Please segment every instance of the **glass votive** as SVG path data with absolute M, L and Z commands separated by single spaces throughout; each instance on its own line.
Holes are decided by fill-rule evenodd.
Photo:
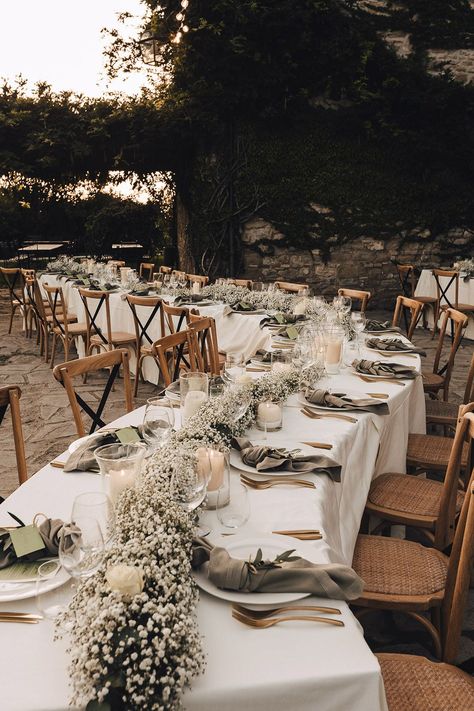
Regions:
M 58 559 L 56 559 L 46 561 L 39 566 L 37 571 L 36 586 L 36 603 L 38 610 L 46 619 L 55 620 L 59 614 L 66 610 L 72 597 L 71 580 L 64 572 Z M 66 579 L 62 585 L 56 586 L 55 581 L 57 576 L 64 575 Z
M 288 372 L 292 370 L 293 352 L 288 350 L 285 351 L 281 350 L 275 350 L 271 352 L 271 370 L 274 372 Z
M 327 374 L 338 374 L 342 362 L 344 338 L 344 333 L 343 329 L 333 328 L 327 331 L 326 338 L 326 343 L 324 363 Z
M 210 378 L 209 383 L 209 397 L 212 398 L 220 397 L 224 391 L 224 383 L 220 377 L 213 377 L 215 378 Z
M 146 453 L 146 446 L 142 443 L 120 444 L 117 443 L 100 447 L 94 451 L 94 455 L 98 463 L 103 480 L 104 490 L 110 498 L 114 506 L 120 494 L 126 489 L 134 487 L 138 476 L 140 472 L 142 463 Z
M 207 493 L 203 508 L 214 510 L 218 507 L 218 492 L 222 489 L 220 501 L 221 506 L 226 504 L 229 496 L 230 468 L 229 450 L 220 450 L 213 447 L 201 448 L 196 449 L 196 455 L 201 466 L 208 468 L 208 474 Z M 227 490 L 227 499 L 223 494 Z
M 239 482 L 239 478 L 231 478 L 228 490 L 223 487 L 218 490 L 217 505 L 217 517 L 221 524 L 227 528 L 235 529 L 241 527 L 248 521 L 250 514 L 250 505 L 247 488 Z
M 199 372 L 186 372 L 180 374 L 180 402 L 182 423 L 185 424 L 199 409 L 208 399 L 209 387 L 209 379 L 208 374 Z
M 283 410 L 281 401 L 272 399 L 268 399 L 259 403 L 257 408 L 256 425 L 257 428 L 266 432 L 271 432 L 279 430 L 282 428 L 282 416 Z
M 132 269 L 128 267 L 121 267 L 120 270 L 120 280 L 122 284 L 125 284 L 129 279 Z

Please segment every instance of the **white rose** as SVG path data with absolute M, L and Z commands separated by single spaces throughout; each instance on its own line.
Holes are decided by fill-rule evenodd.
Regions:
M 144 577 L 143 570 L 139 567 L 122 564 L 118 564 L 108 568 L 105 575 L 106 580 L 110 588 L 115 591 L 119 592 L 123 595 L 131 597 L 143 591 L 144 585 Z

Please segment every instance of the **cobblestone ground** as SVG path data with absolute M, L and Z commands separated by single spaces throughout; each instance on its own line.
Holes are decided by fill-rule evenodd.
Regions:
M 17 384 L 22 388 L 21 406 L 28 470 L 30 477 L 41 467 L 61 453 L 76 436 L 70 409 L 64 390 L 55 380 L 49 367 L 40 356 L 35 337 L 28 339 L 23 335 L 20 317 L 15 318 L 12 334 L 8 335 L 9 305 L 8 296 L 5 290 L 0 290 L 0 384 Z M 406 627 L 401 620 L 395 627 L 388 625 L 386 616 L 376 615 L 366 625 L 369 642 L 375 650 L 408 651 L 412 653 L 430 653 L 423 637 L 418 645 L 412 643 L 415 633 L 412 627 Z M 0 495 L 5 497 L 17 487 L 16 463 L 9 419 L 7 415 L 0 431 Z M 473 341 L 466 341 L 460 346 L 450 389 L 450 400 L 460 403 L 464 392 L 466 376 L 474 345 Z M 474 643 L 474 591 L 471 589 L 470 602 L 466 615 L 460 653 L 460 660 L 467 663 L 467 668 L 473 673 Z M 124 412 L 123 384 L 119 381 L 109 400 L 104 416 L 105 421 L 111 421 Z M 89 402 L 98 403 L 106 377 L 99 374 L 88 379 L 88 384 L 80 386 L 81 395 Z M 417 345 L 425 349 L 427 354 L 423 367 L 428 370 L 433 362 L 436 346 L 430 333 L 417 329 L 414 339 Z M 140 406 L 157 391 L 156 387 L 148 383 L 141 384 L 135 406 Z M 389 313 L 371 312 L 371 316 L 378 318 L 389 318 Z M 59 352 L 57 362 L 62 358 Z

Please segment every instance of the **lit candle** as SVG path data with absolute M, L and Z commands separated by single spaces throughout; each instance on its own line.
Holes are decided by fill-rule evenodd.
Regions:
M 121 267 L 120 270 L 120 275 L 121 283 L 125 283 L 127 281 L 130 271 L 131 273 L 131 268 L 125 267 Z
M 328 341 L 326 351 L 326 360 L 327 364 L 338 364 L 340 361 L 341 355 L 342 341 L 338 340 L 333 341 Z
M 109 494 L 112 501 L 114 504 L 116 502 L 119 496 L 125 489 L 134 487 L 135 483 L 136 465 L 134 461 L 132 468 L 127 469 L 111 470 L 109 476 Z
M 184 423 L 185 422 L 194 415 L 201 406 L 207 399 L 207 394 L 200 390 L 191 390 L 186 394 L 182 409 Z
M 257 415 L 257 426 L 260 429 L 265 429 L 269 431 L 280 429 L 282 424 L 282 409 L 279 404 L 270 401 L 266 401 L 258 404 Z
M 296 315 L 304 315 L 306 312 L 307 302 L 308 301 L 304 298 L 298 301 L 295 305 L 293 310 L 293 314 Z
M 195 280 L 192 284 L 192 293 L 197 295 L 200 294 L 200 283 L 196 281 Z

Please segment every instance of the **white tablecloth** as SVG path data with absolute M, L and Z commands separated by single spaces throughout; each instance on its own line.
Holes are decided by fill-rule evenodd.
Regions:
M 341 609 L 345 628 L 303 623 L 286 624 L 265 630 L 251 630 L 231 618 L 229 604 L 202 593 L 197 611 L 208 661 L 206 671 L 186 694 L 185 705 L 188 711 L 241 711 L 242 707 L 257 711 L 387 711 L 382 680 L 377 661 L 365 643 L 359 625 L 346 604 L 338 601 L 331 603 Z M 336 484 L 325 475 L 307 475 L 317 483 L 316 491 L 279 487 L 265 491 L 250 491 L 251 517 L 238 536 L 265 535 L 276 529 L 309 527 L 320 529 L 324 537 L 321 541 L 304 542 L 288 539 L 288 547 L 294 546 L 314 562 L 350 562 L 372 476 L 385 471 L 404 471 L 407 431 L 424 432 L 424 402 L 421 378 L 402 386 L 380 381 L 375 389 L 347 372 L 337 377 L 337 385 L 364 392 L 369 388 L 388 393 L 391 415 L 383 417 L 362 413 L 355 414 L 357 425 L 330 419 L 310 420 L 300 413 L 296 395 L 290 398 L 284 411 L 284 429 L 268 435 L 270 441 L 286 444 L 296 443 L 309 439 L 333 443 L 331 455 L 343 465 L 342 481 Z M 53 624 L 45 621 L 35 626 L 3 625 L 0 653 L 2 707 L 9 711 L 67 711 L 68 699 L 66 641 L 52 641 Z M 100 477 L 89 473 L 67 473 L 47 465 L 0 505 L 0 525 L 11 524 L 7 511 L 11 511 L 28 523 L 39 510 L 53 517 L 69 519 L 73 498 L 79 493 L 100 488 Z M 237 538 L 222 538 L 215 512 L 205 512 L 212 529 L 210 539 L 221 544 Z M 0 604 L 0 610 L 34 610 L 34 600 Z M 144 415 L 141 408 L 116 422 L 138 424 Z M 256 429 L 248 434 L 250 439 L 262 436 Z
M 431 270 L 423 269 L 421 273 L 415 292 L 415 296 L 437 296 L 436 281 Z M 474 277 L 465 281 L 461 276 L 459 282 L 459 303 L 470 304 L 474 304 Z M 464 338 L 474 339 L 474 321 L 470 317 Z M 447 295 L 450 301 L 454 304 L 455 298 L 455 288 L 453 283 L 448 290 Z M 431 328 L 433 325 L 433 309 L 426 308 L 428 322 Z M 444 289 L 450 281 L 448 277 L 440 277 L 440 284 Z

